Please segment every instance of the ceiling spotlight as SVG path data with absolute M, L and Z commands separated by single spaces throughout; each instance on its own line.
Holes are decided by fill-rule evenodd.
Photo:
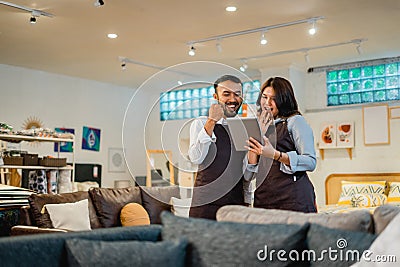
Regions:
M 183 85 L 183 82 L 179 80 L 177 82 L 179 86 Z
M 94 2 L 94 6 L 99 7 L 104 5 L 104 1 L 102 0 L 97 0 Z
M 195 50 L 194 46 L 191 46 L 191 47 L 188 53 L 190 56 L 194 56 L 195 54 Z
M 234 12 L 238 9 L 234 6 L 228 6 L 227 8 L 226 6 L 226 11 L 230 12 Z
M 127 68 L 126 65 L 126 63 L 124 60 L 121 64 L 121 67 L 124 72 Z
M 222 47 L 220 42 L 219 40 L 216 44 L 216 48 L 219 53 L 223 52 L 222 51 Z
M 37 20 L 36 19 L 34 16 L 31 16 L 30 21 L 31 24 L 35 24 Z
M 260 44 L 262 45 L 266 45 L 268 42 L 266 38 L 265 37 L 265 32 L 262 32 L 260 40 Z
M 308 50 L 307 52 L 306 50 L 304 56 L 306 63 L 309 63 L 310 61 Z
M 246 60 L 242 60 L 243 62 L 244 63 L 240 66 L 239 70 L 240 68 L 240 71 L 245 72 L 246 71 L 248 67 L 247 62 Z
M 315 34 L 317 30 L 316 31 L 315 20 L 312 20 L 311 25 L 311 26 L 308 31 L 310 35 L 314 35 Z
M 363 52 L 361 45 L 361 42 L 359 42 L 356 47 L 357 52 L 360 56 Z
M 118 37 L 119 36 L 115 33 L 111 33 L 107 34 L 107 37 L 111 39 L 114 39 Z

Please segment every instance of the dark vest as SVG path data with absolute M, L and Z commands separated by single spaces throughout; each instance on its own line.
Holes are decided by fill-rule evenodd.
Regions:
M 260 162 L 259 171 L 256 177 L 256 182 L 257 188 L 254 197 L 254 207 L 274 209 L 280 209 L 307 212 L 316 212 L 314 188 L 306 172 L 297 172 L 293 174 L 286 174 L 280 170 L 280 162 L 271 159 L 261 158 Z M 287 127 L 287 121 L 283 120 L 276 124 L 276 149 L 283 152 L 296 151 L 296 149 Z M 270 139 L 275 138 L 275 136 L 269 135 Z
M 192 204 L 190 211 L 190 216 L 204 218 L 215 219 L 215 214 L 218 208 L 225 205 L 239 204 L 238 205 L 244 204 L 243 186 L 242 173 L 243 159 L 246 153 L 236 151 L 231 140 L 227 126 L 216 124 L 213 131 L 216 137 L 216 142 L 211 144 L 207 155 L 204 161 L 198 166 L 198 170 L 193 189 Z

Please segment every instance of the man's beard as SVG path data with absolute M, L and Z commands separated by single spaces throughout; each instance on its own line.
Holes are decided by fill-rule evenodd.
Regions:
M 224 115 L 228 118 L 229 117 L 234 117 L 236 116 L 239 109 L 240 109 L 241 103 L 237 102 L 228 102 L 224 103 L 221 103 L 224 111 Z M 234 105 L 236 106 L 234 111 L 227 107 L 227 105 Z

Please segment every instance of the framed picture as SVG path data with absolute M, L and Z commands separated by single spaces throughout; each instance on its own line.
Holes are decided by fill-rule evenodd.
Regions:
M 73 142 L 61 142 L 59 143 L 55 142 L 54 145 L 54 152 L 73 152 Z M 60 133 L 68 133 L 75 134 L 75 129 L 71 128 L 55 128 L 55 132 Z M 60 148 L 58 148 L 58 145 L 60 145 Z
M 95 151 L 99 151 L 100 149 L 100 136 L 101 130 L 99 129 L 83 126 L 82 139 L 82 149 L 90 150 Z
M 326 122 L 321 124 L 319 135 L 319 147 L 320 149 L 329 148 L 335 148 L 336 146 L 336 127 L 337 123 L 335 122 Z
M 389 115 L 388 104 L 383 104 L 385 105 L 380 105 L 364 106 L 362 110 L 363 120 L 364 142 L 365 145 L 375 145 L 390 144 L 390 139 L 389 118 L 388 120 Z
M 125 161 L 124 157 L 123 150 L 122 148 L 109 148 L 108 153 L 108 164 L 109 172 L 125 172 L 126 168 L 125 167 Z
M 393 119 L 400 119 L 400 106 L 395 106 L 397 107 L 391 107 L 390 110 L 390 118 Z
M 353 148 L 354 146 L 354 122 L 339 122 L 337 125 L 337 129 L 336 134 L 337 132 L 336 141 L 336 146 L 339 148 Z

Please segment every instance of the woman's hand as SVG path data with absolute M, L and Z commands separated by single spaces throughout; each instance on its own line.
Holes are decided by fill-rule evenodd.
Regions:
M 262 109 L 261 112 L 258 112 L 257 117 L 259 124 L 260 130 L 263 137 L 265 135 L 267 131 L 269 126 L 273 123 L 273 117 L 272 113 L 270 109 Z
M 265 144 L 264 146 L 257 141 L 257 140 L 252 137 L 251 136 L 247 142 L 250 145 L 246 146 L 246 147 L 249 151 L 254 153 L 257 155 L 261 155 L 268 158 L 272 158 L 273 159 L 275 154 L 275 150 L 274 148 L 267 137 L 263 136 L 263 139 Z

